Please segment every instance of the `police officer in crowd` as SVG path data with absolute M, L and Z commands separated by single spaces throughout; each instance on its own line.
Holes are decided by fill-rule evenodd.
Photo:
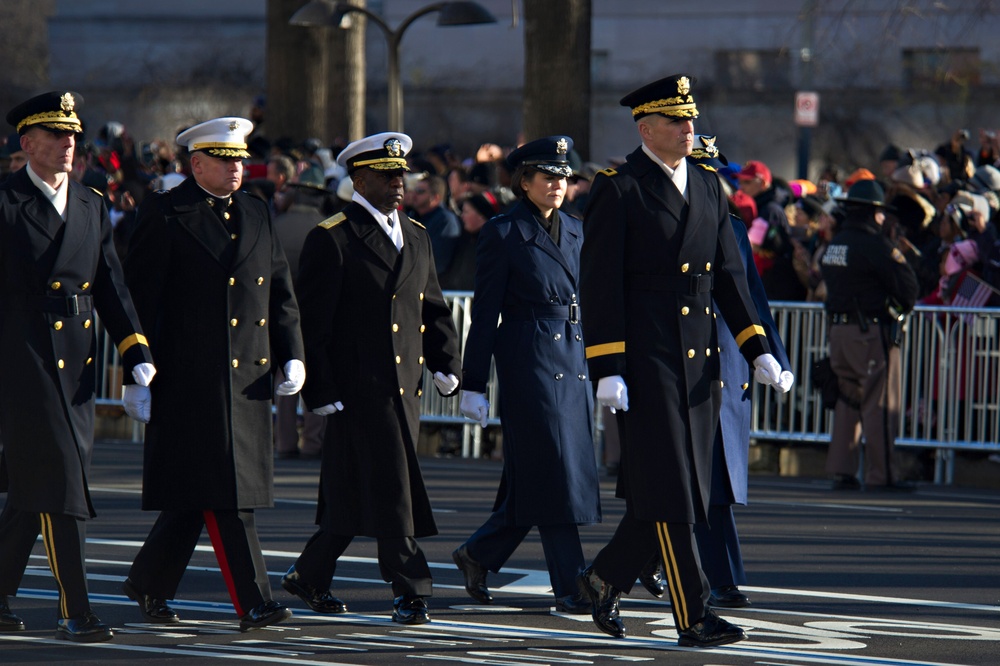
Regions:
M 13 173 L 0 188 L 0 344 L 5 351 L 5 369 L 0 375 L 0 427 L 5 441 L 0 464 L 0 490 L 8 493 L 0 520 L 0 631 L 21 631 L 26 625 L 8 606 L 8 597 L 16 593 L 39 532 L 60 594 L 56 638 L 87 642 L 111 640 L 113 631 L 94 614 L 89 603 L 84 560 L 86 519 L 96 516 L 87 485 L 93 446 L 95 385 L 98 368 L 93 358 L 95 311 L 118 346 L 123 366 L 133 380 L 124 397 L 126 411 L 138 420 L 148 421 L 150 406 L 148 386 L 155 373 L 149 349 L 126 286 L 112 239 L 112 227 L 101 195 L 69 178 L 78 135 L 82 132 L 78 111 L 84 100 L 76 92 L 58 91 L 35 96 L 12 109 L 5 118 L 15 128 L 28 165 Z
M 399 210 L 403 195 L 406 158 L 413 141 L 406 134 L 386 132 L 353 142 L 340 153 L 337 162 L 349 172 L 355 190 L 352 202 L 336 215 L 320 223 L 307 237 L 301 255 L 297 284 L 310 377 L 303 391 L 307 408 L 329 417 L 323 451 L 317 523 L 319 527 L 281 583 L 318 613 L 343 613 L 347 606 L 329 592 L 338 559 L 357 535 L 377 538 L 379 567 L 394 594 L 392 621 L 407 625 L 429 622 L 426 598 L 432 595 L 432 579 L 427 560 L 416 539 L 438 533 L 416 455 L 424 367 L 432 371 L 434 384 L 443 396 L 458 391 L 460 366 L 458 340 L 450 311 L 439 286 L 428 232 Z
M 582 222 L 560 211 L 571 170 L 567 157 L 573 140 L 566 136 L 552 136 L 527 143 L 511 153 L 506 161 L 512 170 L 512 188 L 521 200 L 509 213 L 492 218 L 481 231 L 477 249 L 475 292 L 463 366 L 462 413 L 486 426 L 490 406 L 485 396 L 492 358 L 496 360 L 503 433 L 504 465 L 501 483 L 492 515 L 452 556 L 464 574 L 466 591 L 480 603 L 493 603 L 486 581 L 487 571 L 498 572 L 531 529 L 538 525 L 557 611 L 573 613 L 590 612 L 589 599 L 581 598 L 575 579 L 586 566 L 577 525 L 601 521 L 599 482 L 593 449 L 591 385 L 587 377 L 579 303 L 579 260 L 583 237 Z
M 607 634 L 623 638 L 626 630 L 618 612 L 619 595 L 630 590 L 644 566 L 658 550 L 666 565 L 673 615 L 681 646 L 707 647 L 743 640 L 746 632 L 721 618 L 706 605 L 711 591 L 700 562 L 692 525 L 706 520 L 722 386 L 713 305 L 724 315 L 742 356 L 754 367 L 757 380 L 776 386 L 781 369 L 771 352 L 747 287 L 744 267 L 729 218 L 726 198 L 714 173 L 687 166 L 694 140 L 693 121 L 699 114 L 691 91 L 694 81 L 683 73 L 656 81 L 626 96 L 620 103 L 631 109 L 642 143 L 619 170 L 603 170 L 595 178 L 585 217 L 585 239 L 581 259 L 581 292 L 590 375 L 598 380 L 597 399 L 617 411 L 622 442 L 618 495 L 626 500 L 626 512 L 614 536 L 580 578 L 580 587 L 591 599 L 593 620 Z
M 304 383 L 303 348 L 291 275 L 265 202 L 239 189 L 247 153 L 245 139 L 253 127 L 247 119 L 228 117 L 201 122 L 178 135 L 177 143 L 189 151 L 192 176 L 173 189 L 149 195 L 141 207 L 125 265 L 127 280 L 156 358 L 161 359 L 157 380 L 152 387 L 156 407 L 145 433 L 142 509 L 161 511 L 125 580 L 124 592 L 137 603 L 145 621 L 176 622 L 177 614 L 165 601 L 173 598 L 203 528 L 207 528 L 243 632 L 290 618 L 291 611 L 273 600 L 255 526 L 254 510 L 273 505 L 272 394 L 294 395 Z M 274 368 L 282 368 L 286 380 L 273 390 Z
M 826 307 L 830 323 L 829 336 L 831 367 L 838 379 L 839 397 L 836 404 L 826 469 L 834 478 L 834 490 L 859 489 L 858 466 L 859 421 L 862 427 L 866 444 L 864 482 L 868 490 L 912 491 L 915 486 L 900 479 L 893 462 L 894 443 L 898 427 L 901 391 L 901 363 L 898 337 L 900 318 L 911 310 L 917 298 L 918 284 L 915 274 L 903 255 L 881 232 L 887 208 L 884 192 L 876 181 L 862 180 L 852 186 L 841 202 L 846 216 L 821 258 L 821 271 L 827 287 Z

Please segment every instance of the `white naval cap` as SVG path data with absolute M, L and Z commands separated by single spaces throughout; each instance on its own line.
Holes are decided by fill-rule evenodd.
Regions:
M 175 140 L 178 144 L 187 148 L 189 152 L 202 151 L 214 157 L 225 158 L 249 158 L 251 154 L 247 150 L 246 137 L 253 130 L 254 126 L 250 120 L 237 117 L 224 117 L 214 119 L 195 125 L 180 133 Z
M 363 138 L 351 143 L 338 155 L 337 163 L 347 169 L 349 174 L 353 174 L 357 170 L 365 167 L 380 171 L 401 169 L 408 171 L 405 157 L 412 148 L 412 139 L 406 134 L 395 132 L 385 132 Z

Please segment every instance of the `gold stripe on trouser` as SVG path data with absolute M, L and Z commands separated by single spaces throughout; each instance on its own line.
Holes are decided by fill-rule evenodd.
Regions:
M 668 581 L 668 587 L 671 597 L 671 603 L 675 613 L 679 630 L 686 630 L 690 625 L 686 600 L 681 584 L 681 580 L 669 534 L 667 523 L 655 522 L 657 535 L 660 545 L 664 568 Z
M 51 518 L 49 514 L 41 513 L 40 517 L 43 542 L 46 552 L 49 565 L 59 589 L 60 618 L 65 618 L 69 617 L 65 591 L 63 585 L 61 578 L 54 540 Z

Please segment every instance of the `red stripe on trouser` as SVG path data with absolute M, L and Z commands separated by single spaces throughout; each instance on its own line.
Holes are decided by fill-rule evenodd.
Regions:
M 234 581 L 214 512 L 207 510 L 203 512 L 204 516 L 204 521 L 220 568 L 234 607 L 238 616 L 242 617 L 245 613 L 239 602 Z

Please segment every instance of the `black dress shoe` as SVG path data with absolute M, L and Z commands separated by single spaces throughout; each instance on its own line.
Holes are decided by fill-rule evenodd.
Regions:
M 577 581 L 581 592 L 590 600 L 592 618 L 597 627 L 610 636 L 617 638 L 624 638 L 626 634 L 625 626 L 619 616 L 619 607 L 620 591 L 604 581 L 596 574 L 591 566 L 578 576 Z
M 641 570 L 639 577 L 639 581 L 648 592 L 656 598 L 662 598 L 667 588 L 667 584 L 663 576 L 661 558 L 657 555 Z
M 6 595 L 0 595 L 0 632 L 23 631 L 25 627 L 23 620 L 12 612 L 9 607 L 8 600 Z
M 347 608 L 345 603 L 332 595 L 329 590 L 324 591 L 314 588 L 303 581 L 293 565 L 281 580 L 282 587 L 288 592 L 298 597 L 310 608 L 317 613 L 328 614 L 338 614 L 347 612 Z
M 751 605 L 749 598 L 734 585 L 717 588 L 712 590 L 707 604 L 710 607 L 733 608 L 738 608 L 747 607 Z
M 591 612 L 591 601 L 581 592 L 575 595 L 569 595 L 555 598 L 555 608 L 557 612 L 579 615 L 583 614 L 587 614 Z
M 747 636 L 744 630 L 719 617 L 714 611 L 708 610 L 706 615 L 700 620 L 689 628 L 679 632 L 678 645 L 686 647 L 709 647 L 733 643 L 744 640 Z
M 422 624 L 430 622 L 427 603 L 425 597 L 404 595 L 394 599 L 392 620 L 397 623 L 409 625 Z
M 137 602 L 142 616 L 147 622 L 156 623 L 174 623 L 179 622 L 179 616 L 166 602 L 166 600 L 153 597 L 139 592 L 131 580 L 127 577 L 123 584 L 122 590 L 130 600 Z
M 486 584 L 487 569 L 478 562 L 471 558 L 465 544 L 452 553 L 453 560 L 464 575 L 465 583 L 465 588 L 470 597 L 482 604 L 491 604 L 493 599 Z
M 93 611 L 87 611 L 84 615 L 76 618 L 59 619 L 57 625 L 56 638 L 78 642 L 101 642 L 110 640 L 114 637 L 110 627 L 99 619 Z
M 292 617 L 292 611 L 286 607 L 275 601 L 270 600 L 261 604 L 250 611 L 240 618 L 239 627 L 242 632 L 258 629 L 274 624 L 278 623 Z
M 860 481 L 854 476 L 841 474 L 836 476 L 832 484 L 832 490 L 838 491 L 843 490 L 859 490 L 861 487 Z

